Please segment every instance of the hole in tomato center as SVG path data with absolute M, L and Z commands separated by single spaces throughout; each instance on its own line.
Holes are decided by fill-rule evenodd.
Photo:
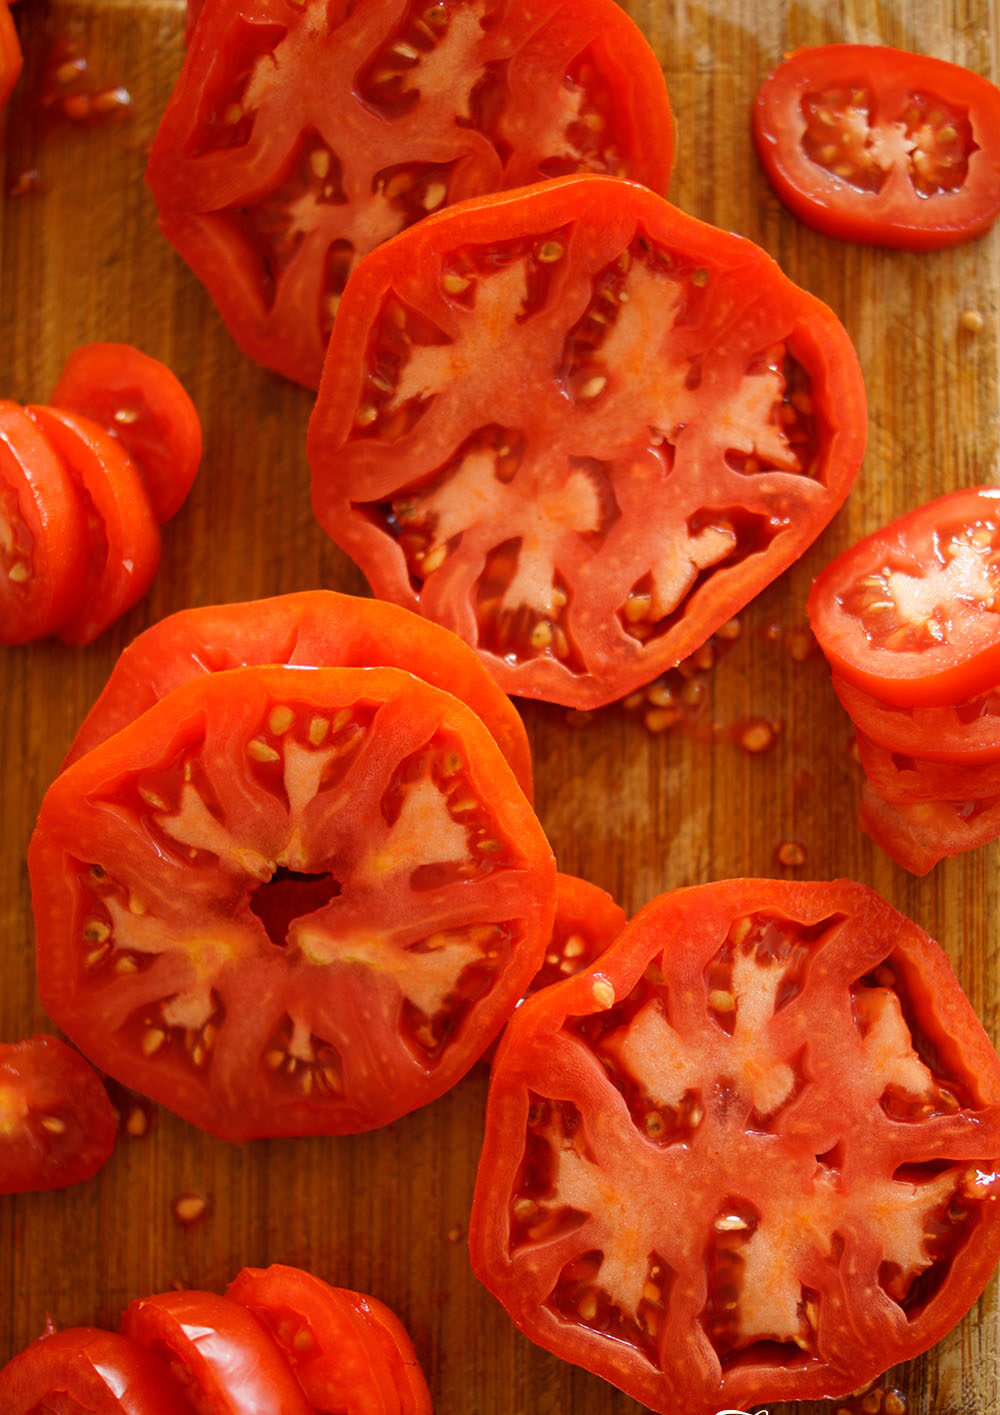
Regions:
M 261 920 L 271 941 L 278 946 L 286 946 L 290 925 L 298 919 L 324 907 L 341 894 L 341 884 L 329 874 L 313 874 L 301 873 L 279 866 L 271 878 L 257 887 L 250 900 L 251 911 Z

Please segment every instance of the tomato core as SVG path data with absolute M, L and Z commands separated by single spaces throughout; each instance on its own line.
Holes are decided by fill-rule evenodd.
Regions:
M 287 946 L 290 926 L 308 915 L 323 908 L 340 895 L 342 885 L 329 874 L 312 874 L 294 871 L 279 865 L 270 879 L 257 887 L 249 899 L 250 910 L 263 923 L 271 942 L 280 947 Z

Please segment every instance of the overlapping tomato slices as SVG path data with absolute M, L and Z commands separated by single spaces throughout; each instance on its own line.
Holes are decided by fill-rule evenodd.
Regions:
M 443 1093 L 465 1073 L 499 1030 L 541 964 L 553 920 L 554 862 L 537 820 L 493 738 L 478 717 L 454 697 L 395 668 L 258 667 L 208 674 L 183 684 L 64 771 L 47 793 L 29 852 L 42 998 L 52 1018 L 105 1070 L 223 1138 L 359 1131 L 382 1125 Z
M 376 593 L 445 624 L 474 646 L 505 691 L 590 709 L 625 694 L 686 657 L 803 551 L 842 503 L 857 471 L 865 440 L 864 389 L 848 336 L 828 308 L 789 282 L 761 249 L 682 214 L 642 187 L 599 177 L 576 177 L 458 207 L 422 223 L 365 259 L 344 294 L 309 435 L 314 505 L 324 529 L 360 564 Z
M 1000 1254 L 1000 1063 L 938 945 L 862 885 L 735 880 L 665 894 L 642 910 L 590 969 L 527 1000 L 509 1024 L 494 1064 L 470 1233 L 474 1269 L 526 1334 L 553 1352 L 598 1373 L 655 1411 L 707 1415 L 779 1401 L 842 1396 L 931 1345 L 958 1321 L 982 1290 Z
M 580 170 L 626 176 L 665 192 L 673 157 L 673 125 L 661 68 L 638 28 L 612 0 L 427 0 L 423 3 L 260 0 L 206 0 L 188 11 L 190 49 L 151 153 L 147 176 L 159 209 L 161 230 L 208 288 L 238 345 L 256 361 L 310 387 L 318 385 L 327 341 L 344 284 L 358 259 L 414 222 L 456 201 Z

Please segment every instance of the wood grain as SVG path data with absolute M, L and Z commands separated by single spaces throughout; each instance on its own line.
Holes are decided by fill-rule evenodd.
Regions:
M 803 227 L 780 206 L 758 169 L 749 137 L 748 109 L 759 81 L 794 44 L 844 40 L 902 44 L 1000 76 L 996 0 L 818 0 L 760 5 L 754 0 L 632 0 L 627 6 L 663 60 L 678 124 L 678 158 L 671 198 L 684 209 L 763 243 L 791 276 L 834 306 L 857 344 L 869 392 L 872 435 L 861 479 L 846 509 L 816 547 L 742 616 L 743 635 L 709 680 L 703 722 L 729 724 L 755 714 L 785 723 L 774 751 L 751 758 L 725 737 L 713 746 L 683 734 L 653 735 L 618 706 L 571 723 L 562 709 L 524 707 L 538 762 L 538 809 L 563 869 L 586 875 L 615 894 L 630 912 L 666 888 L 735 875 L 782 875 L 773 853 L 781 840 L 801 840 L 809 857 L 799 876 L 863 879 L 942 941 L 994 1042 L 1000 1035 L 1000 895 L 995 847 L 943 864 L 922 882 L 896 868 L 853 828 L 860 773 L 846 750 L 850 733 L 817 654 L 799 664 L 787 653 L 812 576 L 839 548 L 931 494 L 996 479 L 999 233 L 939 255 L 915 256 L 837 244 Z M 5 203 L 0 230 L 0 395 L 44 402 L 70 349 L 89 339 L 130 340 L 169 363 L 191 391 L 206 423 L 205 464 L 188 504 L 166 529 L 163 568 L 149 597 L 89 650 L 42 643 L 1 654 L 0 729 L 4 766 L 0 811 L 0 1037 L 15 1039 L 45 1026 L 36 991 L 25 847 L 39 803 L 78 724 L 126 642 L 147 624 L 184 605 L 246 598 L 320 585 L 363 592 L 362 577 L 323 536 L 310 512 L 304 438 L 311 396 L 252 366 L 233 346 L 202 289 L 159 236 L 142 175 L 144 157 L 181 60 L 181 0 L 29 0 L 15 8 L 28 68 L 7 116 L 6 178 L 37 166 L 43 191 Z M 438 1415 L 624 1415 L 639 1408 L 607 1385 L 529 1345 L 471 1276 L 464 1241 L 487 1080 L 481 1069 L 436 1105 L 367 1137 L 225 1146 L 160 1111 L 147 1139 L 123 1141 L 97 1180 L 66 1192 L 0 1199 L 0 1362 L 37 1335 L 50 1311 L 60 1323 L 113 1323 L 130 1298 L 178 1283 L 219 1288 L 243 1263 L 299 1262 L 338 1283 L 378 1294 L 407 1322 L 428 1375 Z M 996 1415 L 1000 1408 L 1000 1324 L 995 1282 L 964 1323 L 932 1352 L 894 1375 L 916 1415 Z M 130 119 L 86 130 L 43 133 L 32 96 L 42 53 L 55 34 L 79 36 L 97 76 L 127 84 L 135 99 Z M 173 1220 L 171 1198 L 188 1190 L 210 1197 L 210 1214 L 188 1230 Z M 973 336 L 958 327 L 963 308 L 981 310 L 986 328 Z

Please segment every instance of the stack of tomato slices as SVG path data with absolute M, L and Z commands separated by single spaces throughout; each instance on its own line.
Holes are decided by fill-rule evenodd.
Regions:
M 20 1353 L 0 1373 L 0 1405 L 5 1415 L 34 1415 L 43 1410 L 99 1411 L 103 1415 L 193 1415 L 197 1412 L 248 1412 L 281 1411 L 281 1415 L 431 1415 L 429 1393 L 408 1334 L 396 1316 L 374 1297 L 331 1286 L 302 1269 L 278 1265 L 265 1269 L 244 1268 L 222 1296 L 206 1291 L 174 1291 L 134 1301 L 123 1315 L 118 1334 L 88 1327 L 48 1332 Z
M 914 874 L 926 874 L 940 859 L 967 851 L 1000 837 L 1000 488 L 988 487 L 955 492 L 912 511 L 844 552 L 816 579 L 808 603 L 813 630 L 834 671 L 834 687 L 856 726 L 859 755 L 866 773 L 860 809 L 860 823 L 886 852 Z

